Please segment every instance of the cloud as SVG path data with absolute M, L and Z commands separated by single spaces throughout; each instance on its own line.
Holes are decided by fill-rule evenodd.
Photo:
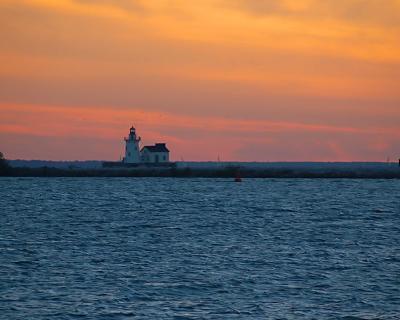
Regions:
M 79 4 L 97 6 L 110 6 L 119 8 L 125 10 L 129 12 L 135 12 L 144 13 L 146 8 L 142 1 L 136 0 L 120 0 L 116 1 L 112 0 L 74 0 L 75 3 Z
M 31 14 L 52 13 L 64 16 L 80 16 L 119 19 L 125 19 L 129 17 L 128 12 L 119 6 L 112 5 L 109 3 L 97 3 L 79 2 L 75 0 L 59 0 L 55 1 L 49 0 L 23 0 L 18 3 L 8 0 L 4 0 L 1 4 L 5 9 L 11 9 L 14 14 L 18 13 L 18 11 L 22 11 L 26 18 L 26 14 Z
M 257 16 L 262 16 L 277 15 L 290 17 L 291 19 L 296 18 L 302 19 L 321 20 L 330 19 L 355 24 L 359 23 L 366 24 L 372 24 L 395 27 L 400 27 L 400 2 L 397 0 L 349 0 L 344 1 L 330 0 L 326 0 L 322 1 L 318 0 L 220 0 L 223 6 Z
M 2 104 L 0 108 L 3 116 L 0 122 L 0 136 L 8 138 L 1 140 L 3 150 L 10 158 L 29 158 L 32 148 L 42 148 L 39 141 L 42 138 L 52 144 L 56 139 L 64 142 L 59 147 L 72 151 L 68 159 L 89 159 L 104 158 L 107 153 L 107 159 L 117 159 L 123 148 L 123 137 L 130 126 L 135 125 L 145 144 L 166 141 L 173 151 L 173 159 L 178 159 L 182 156 L 186 159 L 209 160 L 216 159 L 218 154 L 226 160 L 326 160 L 373 159 L 382 153 L 394 154 L 394 142 L 400 140 L 400 131 L 394 128 L 390 129 L 379 127 L 372 128 L 331 126 L 322 124 L 308 124 L 296 122 L 279 122 L 260 120 L 227 119 L 220 117 L 193 117 L 161 112 L 150 112 L 139 109 L 117 109 L 109 107 L 90 108 L 86 107 L 73 108 L 37 105 L 12 105 Z M 12 143 L 23 138 L 32 143 L 29 149 Z M 89 141 L 97 147 L 83 152 L 84 146 Z M 52 158 L 62 159 L 66 152 L 55 153 Z M 364 145 L 364 149 L 351 147 L 353 144 Z M 109 154 L 104 151 L 105 147 L 109 148 Z M 49 150 L 43 150 L 43 154 L 47 155 Z
M 197 3 L 177 0 L 165 2 L 160 0 L 142 1 L 61 0 L 57 1 L 37 0 L 27 0 L 22 3 L 3 5 L 0 17 L 5 27 L 0 32 L 6 40 L 1 43 L 2 49 L 62 56 L 77 56 L 97 58 L 117 59 L 130 57 L 137 58 L 139 52 L 144 52 L 151 56 L 164 52 L 166 56 L 157 55 L 159 60 L 171 58 L 178 52 L 187 49 L 183 57 L 198 58 L 204 49 L 211 48 L 221 51 L 227 56 L 235 56 L 236 50 L 250 49 L 259 53 L 266 57 L 290 53 L 294 56 L 307 56 L 314 59 L 337 57 L 372 62 L 386 62 L 399 63 L 399 33 L 384 25 L 377 26 L 370 23 L 377 16 L 382 16 L 382 21 L 400 11 L 395 9 L 395 3 L 390 0 L 383 2 L 387 5 L 378 8 L 374 0 L 366 1 L 375 5 L 365 5 L 366 16 L 362 23 L 351 16 L 350 12 L 360 15 L 359 10 L 354 10 L 356 0 L 341 2 L 305 0 L 301 1 L 231 1 L 221 4 L 220 0 L 208 0 Z M 267 8 L 270 13 L 266 18 L 257 19 L 247 14 L 252 7 L 259 14 L 264 12 L 259 6 Z M 324 12 L 331 15 L 333 19 L 328 19 Z

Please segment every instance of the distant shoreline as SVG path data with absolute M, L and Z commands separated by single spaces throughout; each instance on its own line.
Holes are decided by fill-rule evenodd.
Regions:
M 336 170 L 328 168 L 324 170 L 308 168 L 299 169 L 287 168 L 281 168 L 261 169 L 242 168 L 235 166 L 222 168 L 178 168 L 174 167 L 168 168 L 159 168 L 155 167 L 145 168 L 135 168 L 129 169 L 125 168 L 101 169 L 80 169 L 72 168 L 68 169 L 45 167 L 36 168 L 20 167 L 10 167 L 6 171 L 2 172 L 1 176 L 14 177 L 155 177 L 190 178 L 233 178 L 239 175 L 241 178 L 330 178 L 369 179 L 400 179 L 400 167 L 395 167 L 390 170 L 364 168 L 346 169 Z

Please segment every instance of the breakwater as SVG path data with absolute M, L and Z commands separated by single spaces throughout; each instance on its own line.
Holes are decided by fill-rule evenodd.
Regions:
M 239 175 L 243 178 L 357 178 L 380 179 L 396 179 L 400 178 L 400 167 L 394 163 L 375 163 L 349 162 L 335 163 L 321 162 L 317 163 L 307 162 L 244 163 L 236 162 L 229 163 L 207 162 L 180 162 L 172 163 L 168 166 L 151 166 L 121 167 L 115 166 L 111 167 L 104 167 L 97 165 L 94 167 L 58 166 L 44 166 L 40 167 L 18 166 L 20 167 L 13 166 L 11 161 L 11 166 L 5 171 L 1 173 L 3 176 L 62 177 L 190 177 L 219 178 L 230 178 Z

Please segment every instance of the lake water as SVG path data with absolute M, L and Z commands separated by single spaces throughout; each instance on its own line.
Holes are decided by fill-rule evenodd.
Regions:
M 400 319 L 400 180 L 248 179 L 236 184 L 229 179 L 106 178 L 0 178 L 0 319 L 348 319 Z

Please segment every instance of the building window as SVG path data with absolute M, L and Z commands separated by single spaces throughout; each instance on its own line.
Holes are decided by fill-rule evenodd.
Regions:
M 164 162 L 166 160 L 166 156 L 164 154 L 163 158 Z
M 131 156 L 131 154 L 132 153 L 128 152 L 128 156 Z

